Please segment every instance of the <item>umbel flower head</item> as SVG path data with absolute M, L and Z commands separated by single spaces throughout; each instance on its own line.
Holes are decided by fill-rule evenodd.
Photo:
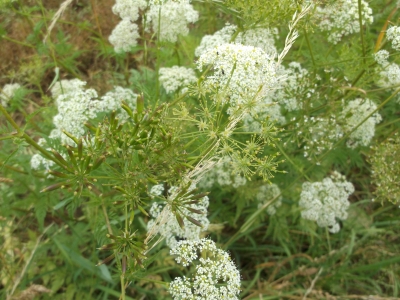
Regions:
M 159 79 L 160 82 L 168 94 L 173 93 L 177 91 L 181 88 L 183 88 L 182 91 L 190 84 L 196 82 L 197 78 L 195 73 L 193 69 L 184 67 L 174 66 L 170 68 L 160 68 L 159 73 L 160 74 Z
M 375 131 L 375 125 L 379 123 L 382 119 L 381 115 L 377 112 L 373 113 L 369 118 L 368 116 L 377 108 L 376 104 L 372 100 L 358 98 L 346 104 L 341 116 L 343 120 L 344 126 L 344 131 L 347 132 L 354 130 L 350 135 L 347 144 L 348 148 L 355 148 L 359 146 L 368 146 L 373 138 Z M 360 126 L 359 125 L 363 120 L 368 117 Z
M 201 300 L 221 300 L 223 299 L 236 300 L 240 291 L 240 273 L 227 252 L 217 248 L 214 242 L 208 239 L 191 241 L 180 241 L 175 248 L 170 251 L 171 255 L 177 255 L 176 259 L 177 263 L 186 266 L 193 264 L 195 269 L 191 278 L 183 276 L 175 278 L 170 284 L 169 290 L 174 300 L 192 299 Z
M 400 27 L 396 26 L 391 26 L 387 31 L 387 38 L 392 42 L 392 46 L 395 50 L 399 51 L 400 49 Z
M 303 183 L 299 205 L 302 209 L 301 216 L 305 219 L 316 221 L 319 227 L 328 227 L 330 232 L 335 233 L 339 231 L 340 227 L 336 219 L 345 220 L 348 215 L 347 210 L 350 204 L 347 197 L 354 192 L 354 187 L 351 183 L 346 181 L 344 176 L 335 171 L 331 176 L 323 179 L 322 182 L 316 182 L 312 183 L 308 182 Z
M 358 4 L 358 0 L 337 0 L 323 7 L 317 7 L 315 16 L 319 23 L 318 25 L 322 31 L 328 32 L 328 41 L 335 44 L 339 42 L 343 36 L 344 36 L 360 32 L 360 26 Z M 372 10 L 369 6 L 368 2 L 361 0 L 361 5 L 362 25 L 371 24 L 373 20 Z
M 190 4 L 190 0 L 150 0 L 150 8 L 147 15 L 148 21 L 152 23 L 153 31 L 158 33 L 161 41 L 177 42 L 178 35 L 187 35 L 189 32 L 188 23 L 195 23 L 198 19 L 199 15 L 197 11 L 192 8 L 194 7 Z
M 53 97 L 56 97 L 56 103 L 58 110 L 58 114 L 53 118 L 53 122 L 56 128 L 50 133 L 50 138 L 60 138 L 62 143 L 71 144 L 73 141 L 63 134 L 63 130 L 79 138 L 85 134 L 85 130 L 84 123 L 96 117 L 98 113 L 116 110 L 118 113 L 118 118 L 123 121 L 127 119 L 127 114 L 121 108 L 121 104 L 122 100 L 126 101 L 131 107 L 135 106 L 135 102 L 137 97 L 131 90 L 116 86 L 113 90 L 107 93 L 99 99 L 97 92 L 93 89 L 85 89 L 86 82 L 81 81 L 77 79 L 69 80 L 63 80 L 55 85 L 51 90 Z
M 242 108 L 250 109 L 265 96 L 266 91 L 272 89 L 277 82 L 276 69 L 276 64 L 272 56 L 265 53 L 261 48 L 250 46 L 246 46 L 239 44 L 224 44 L 208 50 L 203 53 L 197 62 L 198 69 L 202 70 L 205 66 L 209 65 L 213 66 L 214 74 L 209 76 L 204 80 L 203 85 L 206 90 L 216 92 L 220 95 L 223 94 L 225 99 L 229 99 L 230 114 Z

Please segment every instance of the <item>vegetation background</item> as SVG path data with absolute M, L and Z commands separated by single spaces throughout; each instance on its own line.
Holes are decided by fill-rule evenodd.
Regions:
M 399 207 L 389 202 L 372 201 L 376 187 L 371 174 L 371 159 L 373 155 L 389 157 L 398 163 L 400 158 L 379 148 L 348 149 L 342 141 L 318 163 L 304 158 L 296 139 L 298 131 L 293 122 L 278 126 L 282 131 L 277 147 L 285 161 L 278 168 L 286 173 L 276 173 L 273 182 L 278 184 L 283 194 L 282 206 L 275 215 L 257 214 L 256 189 L 263 184 L 259 179 L 239 188 L 214 186 L 210 193 L 209 219 L 211 223 L 207 235 L 230 254 L 240 270 L 242 283 L 240 299 L 400 299 L 400 232 Z M 74 0 L 58 20 L 47 41 L 42 43 L 61 1 L 29 0 L 4 1 L 0 2 L 0 87 L 13 81 L 24 85 L 9 105 L 8 111 L 17 124 L 35 140 L 48 134 L 53 127 L 52 117 L 58 112 L 48 90 L 55 77 L 54 68 L 59 68 L 60 79 L 79 78 L 102 95 L 118 84 L 144 94 L 146 106 L 157 100 L 170 101 L 169 97 L 159 86 L 156 68 L 177 65 L 194 66 L 194 51 L 205 34 L 212 34 L 229 22 L 244 27 L 265 18 L 269 26 L 279 28 L 279 49 L 288 31 L 287 27 L 294 11 L 278 10 L 286 1 L 254 1 L 252 6 L 245 1 L 192 1 L 200 16 L 199 21 L 191 26 L 189 35 L 180 37 L 177 43 L 158 45 L 147 32 L 132 53 L 117 54 L 107 39 L 120 18 L 112 13 L 113 0 Z M 86 195 L 69 205 L 64 204 L 73 196 L 62 190 L 46 193 L 40 193 L 49 183 L 45 173 L 31 170 L 30 159 L 35 152 L 25 139 L 16 135 L 9 122 L 0 115 L 0 299 L 118 299 L 121 295 L 118 263 L 114 261 L 100 266 L 95 265 L 107 256 L 97 248 L 106 243 L 106 224 L 98 201 Z M 377 101 L 384 121 L 376 127 L 373 145 L 378 146 L 392 137 L 399 129 L 399 104 L 394 101 L 384 102 L 394 91 L 376 85 L 378 74 L 373 56 L 376 47 L 391 48 L 381 33 L 390 18 L 391 24 L 398 24 L 397 1 L 369 1 L 374 14 L 374 22 L 336 45 L 330 44 L 312 21 L 306 19 L 299 27 L 300 36 L 283 62 L 300 62 L 313 75 L 322 77 L 315 89 L 339 105 L 341 100 L 368 97 Z M 357 190 L 350 197 L 349 218 L 342 222 L 340 233 L 332 234 L 301 218 L 297 204 L 302 182 L 322 180 L 332 169 L 344 174 Z M 152 250 L 151 260 L 146 266 L 133 274 L 125 295 L 126 299 L 169 299 L 168 283 L 185 272 L 176 265 L 168 249 L 161 243 Z M 124 222 L 124 216 L 111 211 L 112 226 L 118 228 Z M 148 217 L 142 214 L 135 218 L 136 227 L 145 230 Z M 398 53 L 393 52 L 391 59 L 398 62 Z

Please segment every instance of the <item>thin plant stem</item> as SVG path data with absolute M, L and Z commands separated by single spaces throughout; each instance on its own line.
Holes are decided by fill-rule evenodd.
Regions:
M 10 293 L 8 294 L 7 299 L 11 299 L 16 289 L 20 283 L 26 272 L 34 256 L 42 238 L 48 230 L 52 227 L 53 223 L 52 223 L 44 229 L 43 233 L 39 236 L 33 249 L 30 255 L 21 272 L 14 284 Z
M 363 56 L 363 62 L 365 68 L 366 62 L 366 51 L 365 47 L 364 34 L 362 18 L 362 9 L 361 0 L 358 0 L 358 11 L 359 15 L 360 33 L 361 41 Z
M 310 54 L 314 68 L 314 70 L 316 66 L 314 57 L 311 45 L 309 40 L 308 33 L 306 29 L 304 29 L 304 34 L 307 44 Z
M 330 237 L 328 229 L 328 227 L 325 227 L 325 231 L 328 247 L 328 253 L 331 253 L 332 249 L 331 248 Z
M 119 299 L 121 300 L 125 300 L 125 288 L 124 273 L 122 273 L 120 277 L 121 289 L 121 295 Z

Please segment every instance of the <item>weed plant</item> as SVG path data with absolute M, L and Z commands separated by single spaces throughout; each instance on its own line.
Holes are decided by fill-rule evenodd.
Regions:
M 400 41 L 398 2 L 383 0 L 260 1 L 240 0 L 68 0 L 63 2 L 48 0 L 0 0 L 0 299 L 370 299 L 398 299 L 400 295 L 399 146 L 400 68 L 398 56 Z

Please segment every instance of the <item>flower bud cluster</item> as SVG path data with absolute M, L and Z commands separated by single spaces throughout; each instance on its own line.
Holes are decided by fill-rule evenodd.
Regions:
M 209 223 L 207 216 L 207 209 L 209 204 L 209 200 L 207 196 L 200 198 L 198 202 L 194 204 L 190 204 L 188 208 L 201 212 L 201 214 L 195 213 L 184 207 L 181 208 L 184 215 L 191 217 L 197 220 L 204 227 L 200 227 L 190 222 L 185 222 L 184 228 L 182 228 L 173 214 L 169 207 L 165 207 L 165 204 L 158 202 L 153 202 L 150 210 L 150 214 L 153 218 L 147 224 L 148 231 L 151 231 L 156 224 L 156 220 L 161 215 L 164 208 L 167 210 L 167 219 L 166 223 L 158 227 L 158 233 L 162 236 L 166 238 L 166 243 L 170 248 L 174 248 L 180 239 L 195 240 L 199 240 L 201 232 L 207 230 Z M 152 187 L 149 194 L 161 198 L 164 192 L 164 184 L 160 184 Z M 167 201 L 174 198 L 177 188 L 173 186 L 168 191 Z M 194 190 L 194 186 L 190 188 Z
M 349 195 L 354 192 L 354 186 L 349 182 L 347 182 L 344 176 L 335 171 L 331 176 L 323 179 L 322 182 L 307 182 L 303 183 L 302 190 L 300 197 L 299 205 L 302 210 L 301 214 L 303 218 L 317 222 L 318 226 L 323 227 L 328 227 L 329 231 L 333 233 L 336 233 L 341 229 L 336 219 L 345 220 L 348 215 L 347 210 L 350 204 L 348 200 Z
M 191 299 L 204 300 L 219 300 L 223 299 L 236 300 L 240 292 L 240 273 L 227 252 L 217 248 L 214 242 L 208 239 L 190 241 L 180 241 L 175 248 L 170 251 L 171 255 L 177 255 L 176 259 L 177 263 L 187 267 L 192 264 L 196 267 L 191 279 L 184 276 L 175 278 L 170 284 L 169 292 L 175 300 Z

